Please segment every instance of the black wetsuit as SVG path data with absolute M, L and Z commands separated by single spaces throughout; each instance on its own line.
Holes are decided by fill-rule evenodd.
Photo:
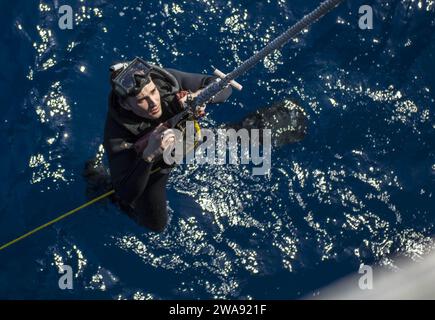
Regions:
M 161 97 L 162 115 L 158 120 L 154 121 L 139 117 L 133 113 L 122 108 L 119 104 L 116 96 L 111 92 L 109 99 L 109 110 L 107 116 L 104 135 L 104 147 L 108 157 L 112 183 L 121 208 L 139 224 L 157 232 L 163 231 L 168 222 L 166 186 L 171 168 L 161 161 L 157 163 L 146 163 L 136 152 L 132 146 L 142 135 L 152 130 L 158 125 L 182 110 L 170 82 L 163 73 L 152 73 L 151 77 L 159 90 Z M 188 73 L 170 69 L 164 69 L 174 76 L 181 90 L 189 90 L 194 92 L 202 88 L 216 78 L 212 76 Z M 217 103 L 225 101 L 231 93 L 230 86 L 212 102 Z

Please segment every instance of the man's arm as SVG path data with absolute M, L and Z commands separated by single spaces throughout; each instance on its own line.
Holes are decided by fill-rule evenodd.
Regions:
M 130 137 L 127 132 L 111 119 L 110 115 L 107 116 L 104 134 L 104 147 L 108 160 L 113 187 L 122 200 L 129 204 L 133 203 L 143 192 L 148 182 L 151 171 L 152 164 L 144 161 L 138 156 L 133 147 L 133 144 L 127 142 Z
M 137 200 L 142 195 L 148 183 L 151 173 L 152 163 L 146 162 L 138 156 L 131 162 L 130 156 L 126 156 L 126 151 L 112 156 L 111 161 L 109 157 L 109 163 L 112 173 L 112 168 L 122 168 L 123 165 L 126 170 L 119 170 L 115 169 L 115 174 L 111 174 L 116 192 L 124 202 L 131 204 Z M 132 149 L 128 152 L 135 153 Z
M 112 182 L 118 196 L 126 203 L 131 204 L 144 192 L 151 174 L 152 163 L 146 162 L 137 155 L 134 149 L 128 149 L 116 152 L 111 152 L 111 142 L 117 143 L 116 138 L 115 141 L 108 141 L 104 146 L 107 151 Z

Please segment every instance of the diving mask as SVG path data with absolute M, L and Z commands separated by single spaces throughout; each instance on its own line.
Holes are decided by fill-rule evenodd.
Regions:
M 119 96 L 123 98 L 136 95 L 151 81 L 150 73 L 153 67 L 142 59 L 137 56 L 134 60 L 127 64 L 118 64 L 111 67 L 110 70 L 113 72 L 119 72 L 119 70 L 123 70 L 112 80 L 112 86 L 115 93 Z

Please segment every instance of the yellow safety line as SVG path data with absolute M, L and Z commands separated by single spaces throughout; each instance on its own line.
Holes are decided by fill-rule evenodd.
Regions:
M 109 196 L 116 191 L 112 189 L 112 190 L 104 194 L 99 196 L 88 202 L 62 215 L 38 227 L 19 237 L 5 244 L 0 247 L 0 251 L 8 247 L 17 242 L 22 240 L 39 231 L 65 218 L 86 207 L 96 202 Z M 201 130 L 197 121 L 194 122 L 195 130 L 201 134 Z M 193 148 L 190 148 L 186 153 L 192 151 L 197 145 L 199 141 L 196 141 Z M 162 169 L 160 167 L 151 171 L 151 175 L 152 174 Z
M 82 205 L 56 218 L 43 225 L 40 226 L 21 236 L 7 243 L 0 247 L 0 251 L 21 240 L 55 223 L 63 219 L 84 208 L 104 198 L 109 196 L 115 192 L 116 191 L 112 190 L 108 192 Z

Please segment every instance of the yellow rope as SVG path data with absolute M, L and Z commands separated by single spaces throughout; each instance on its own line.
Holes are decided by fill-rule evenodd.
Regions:
M 116 191 L 112 189 L 112 190 L 104 194 L 99 196 L 88 202 L 50 221 L 36 228 L 17 238 L 5 244 L 0 247 L 0 251 L 10 246 L 15 243 L 20 241 L 41 230 L 63 219 L 88 206 L 113 194 Z M 200 136 L 201 130 L 199 125 L 197 121 L 194 122 L 195 129 Z M 151 175 L 152 174 L 160 170 L 160 167 L 151 171 Z M 198 142 L 196 141 L 193 147 L 197 147 Z M 191 152 L 194 148 L 192 148 L 186 152 Z
M 116 191 L 112 189 L 112 190 L 91 200 L 88 202 L 56 218 L 38 227 L 19 237 L 5 244 L 0 247 L 0 251 L 19 241 L 20 241 L 41 230 L 61 220 L 62 220 L 78 211 L 113 194 Z M 151 174 L 155 173 L 156 172 L 162 168 L 159 167 L 152 171 L 151 170 Z
M 108 192 L 82 205 L 56 218 L 50 221 L 45 224 L 38 227 L 19 237 L 5 244 L 0 247 L 0 251 L 19 241 L 24 239 L 37 232 L 63 219 L 84 208 L 100 200 L 109 196 L 115 192 L 116 191 L 112 190 Z

